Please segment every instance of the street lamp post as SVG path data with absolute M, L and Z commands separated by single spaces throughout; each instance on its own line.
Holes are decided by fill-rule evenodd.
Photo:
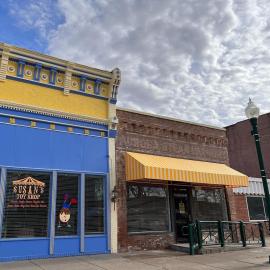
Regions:
M 266 174 L 264 164 L 261 148 L 260 143 L 260 139 L 257 124 L 260 111 L 258 107 L 253 103 L 251 99 L 249 99 L 249 102 L 245 110 L 245 114 L 249 119 L 252 126 L 252 131 L 251 133 L 255 140 L 256 147 L 259 164 L 260 170 L 265 196 L 266 206 L 266 210 L 268 215 L 269 227 L 269 232 L 270 230 L 270 196 L 269 191 Z

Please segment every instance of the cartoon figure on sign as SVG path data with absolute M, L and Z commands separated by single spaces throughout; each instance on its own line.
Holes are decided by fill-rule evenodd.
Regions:
M 66 227 L 71 227 L 71 225 L 69 223 L 70 217 L 71 219 L 71 214 L 70 209 L 71 205 L 76 205 L 77 203 L 76 197 L 69 200 L 69 196 L 68 194 L 64 194 L 64 200 L 63 205 L 60 211 L 59 216 L 58 228 L 61 228 L 63 224 Z

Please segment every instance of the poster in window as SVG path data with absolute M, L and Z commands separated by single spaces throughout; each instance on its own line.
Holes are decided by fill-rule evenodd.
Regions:
M 186 212 L 185 206 L 184 202 L 181 201 L 179 204 L 179 213 L 181 214 L 185 214 Z
M 47 237 L 48 233 L 48 215 L 49 203 L 50 181 L 50 174 L 41 172 L 19 171 L 7 171 L 7 181 L 5 201 L 2 235 L 3 238 Z
M 46 202 L 43 197 L 44 192 L 46 187 L 45 183 L 30 176 L 27 177 L 22 179 L 12 181 L 12 185 L 13 199 L 9 200 L 7 206 L 7 208 L 46 208 L 48 207 L 47 203 L 47 199 Z
M 61 210 L 60 208 L 58 223 L 58 228 L 65 227 L 65 226 L 69 228 L 71 227 L 70 222 L 71 218 L 71 213 L 70 209 L 73 205 L 77 205 L 77 199 L 75 198 L 71 198 L 70 200 L 70 197 L 68 193 L 65 193 L 63 199 L 63 204 Z
M 78 189 L 79 187 L 78 182 L 79 178 L 78 175 L 66 174 L 58 174 L 57 179 L 57 187 L 56 210 L 56 215 L 55 232 L 56 236 L 77 235 L 78 231 L 77 224 L 78 226 Z

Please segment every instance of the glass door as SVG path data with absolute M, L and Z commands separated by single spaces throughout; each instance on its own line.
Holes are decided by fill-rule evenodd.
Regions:
M 189 200 L 188 192 L 188 188 L 182 187 L 173 187 L 173 195 L 174 209 L 175 225 L 175 229 L 176 241 L 179 242 L 187 242 L 188 240 L 188 226 L 190 217 Z

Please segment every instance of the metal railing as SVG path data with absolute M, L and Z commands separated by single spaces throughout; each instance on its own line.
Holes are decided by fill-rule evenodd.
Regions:
M 245 247 L 248 245 L 259 244 L 265 248 L 265 238 L 264 233 L 263 224 L 259 222 L 253 222 L 231 221 L 201 221 L 197 220 L 197 221 L 188 225 L 189 237 L 189 250 L 190 255 L 194 255 L 196 250 L 201 251 L 203 247 L 212 246 L 219 246 L 224 247 L 227 245 L 236 245 Z

